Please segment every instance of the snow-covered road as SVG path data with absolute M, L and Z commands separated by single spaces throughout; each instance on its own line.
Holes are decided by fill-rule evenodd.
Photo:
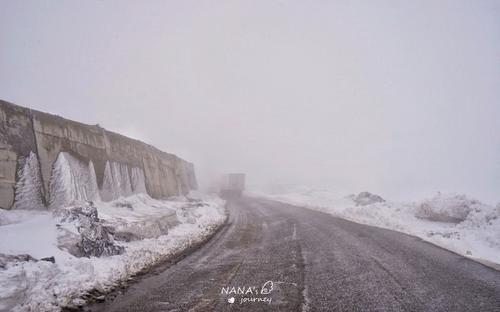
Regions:
M 272 194 L 264 193 L 255 193 L 259 196 L 285 203 L 301 206 L 320 211 L 355 222 L 397 231 L 418 237 L 437 245 L 458 253 L 462 255 L 488 264 L 500 268 L 500 204 L 496 206 L 488 205 L 462 194 L 443 194 L 439 193 L 432 197 L 418 201 L 408 202 L 400 202 L 385 200 L 379 196 L 367 192 L 363 192 L 357 195 L 339 196 L 338 192 L 304 187 L 295 190 Z
M 229 202 L 230 218 L 226 226 L 211 240 L 196 252 L 161 273 L 148 276 L 113 300 L 91 307 L 92 311 L 320 311 L 498 311 L 500 304 L 500 272 L 414 237 L 393 231 L 351 222 L 325 213 L 263 199 L 244 198 Z

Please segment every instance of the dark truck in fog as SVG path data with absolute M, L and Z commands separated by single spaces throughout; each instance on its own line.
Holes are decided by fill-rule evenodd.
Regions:
M 241 173 L 231 173 L 223 176 L 221 182 L 220 189 L 220 193 L 221 197 L 227 198 L 234 197 L 241 197 L 245 188 L 245 174 Z

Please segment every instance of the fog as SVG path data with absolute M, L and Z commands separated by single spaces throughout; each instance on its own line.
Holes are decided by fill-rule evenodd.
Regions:
M 463 192 L 487 202 L 500 202 L 500 1 L 491 1 L 206 1 L 3 1 L 0 5 L 0 98 L 21 105 L 107 128 L 145 141 L 194 162 L 200 184 L 205 188 L 223 172 L 246 172 L 250 186 L 259 188 L 275 185 L 303 185 L 332 188 L 341 192 L 371 191 L 393 199 L 412 199 L 432 195 L 436 191 Z

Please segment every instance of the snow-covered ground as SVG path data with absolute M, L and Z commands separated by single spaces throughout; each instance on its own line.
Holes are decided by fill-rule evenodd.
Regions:
M 100 228 L 90 234 L 99 233 L 104 228 L 111 228 L 115 231 L 129 234 L 128 239 L 111 242 L 118 248 L 124 250 L 121 254 L 98 257 L 76 257 L 61 245 L 61 238 L 79 235 L 78 225 L 46 210 L 25 210 L 19 209 L 8 211 L 0 210 L 0 311 L 58 311 L 60 307 L 81 305 L 86 294 L 95 289 L 102 293 L 125 281 L 138 272 L 170 256 L 207 237 L 225 220 L 224 201 L 218 198 L 193 194 L 168 200 L 155 200 L 144 194 L 137 194 L 109 202 L 98 201 L 94 205 L 97 209 Z M 36 259 L 54 257 L 55 263 L 48 261 L 16 261 L 6 255 L 21 255 L 27 254 Z
M 494 207 L 458 194 L 438 194 L 433 197 L 420 201 L 407 203 L 386 201 L 366 200 L 366 196 L 352 195 L 340 197 L 329 190 L 302 189 L 300 191 L 284 192 L 277 194 L 255 193 L 254 195 L 261 196 L 278 201 L 322 211 L 352 221 L 402 232 L 418 237 L 468 257 L 500 264 L 500 206 Z

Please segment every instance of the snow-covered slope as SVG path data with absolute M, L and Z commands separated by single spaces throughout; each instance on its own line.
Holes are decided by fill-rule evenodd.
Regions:
M 336 216 L 356 222 L 385 228 L 402 232 L 413 235 L 468 257 L 486 260 L 500 265 L 500 208 L 487 205 L 463 195 L 453 194 L 438 194 L 431 198 L 416 202 L 401 203 L 387 201 L 361 205 L 355 201 L 357 196 L 352 195 L 340 198 L 332 192 L 313 189 L 298 192 L 275 194 L 270 195 L 261 193 L 254 195 L 263 196 L 275 200 L 326 212 Z
M 0 307 L 0 311 L 56 311 L 65 306 L 77 306 L 84 303 L 82 296 L 94 289 L 105 292 L 140 271 L 208 236 L 225 221 L 224 201 L 216 197 L 210 197 L 192 194 L 188 198 L 180 197 L 173 200 L 155 200 L 144 194 L 138 194 L 108 202 L 97 201 L 94 205 L 97 209 L 99 221 L 106 229 L 111 229 L 116 232 L 134 233 L 129 241 L 114 241 L 117 245 L 126 248 L 122 254 L 104 257 L 77 257 L 59 248 L 62 233 L 68 230 L 76 235 L 81 234 L 74 224 L 65 222 L 58 213 L 54 214 L 48 211 L 15 209 L 10 211 L 0 210 Z M 28 254 L 37 259 L 48 257 L 55 257 L 55 264 L 48 261 L 14 261 L 5 255 L 19 255 Z

